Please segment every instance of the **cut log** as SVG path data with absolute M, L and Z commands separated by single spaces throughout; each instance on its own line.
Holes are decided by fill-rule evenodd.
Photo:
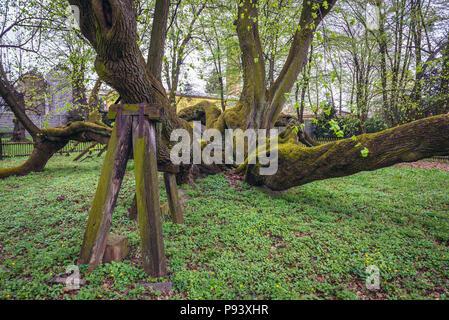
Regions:
M 131 206 L 128 210 L 128 218 L 131 220 L 136 220 L 137 222 L 137 201 L 136 196 L 134 193 L 133 201 Z
M 129 243 L 127 237 L 113 234 L 108 234 L 107 241 L 105 251 L 102 259 L 103 263 L 115 262 L 119 262 L 124 260 L 128 256 L 130 248 L 129 247 Z
M 168 216 L 170 211 L 169 205 L 168 202 L 161 202 L 161 207 L 160 205 L 161 211 L 161 216 Z
M 131 206 L 128 210 L 129 216 L 128 214 L 128 219 L 137 221 L 137 204 L 136 195 L 134 195 L 133 201 Z M 161 216 L 166 216 L 168 215 L 170 211 L 169 207 L 168 202 L 162 202 L 161 205 Z

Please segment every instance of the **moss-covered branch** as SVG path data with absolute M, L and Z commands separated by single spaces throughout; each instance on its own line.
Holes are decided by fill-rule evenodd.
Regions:
M 281 141 L 278 146 L 278 170 L 274 175 L 268 176 L 259 175 L 259 164 L 253 165 L 245 165 L 240 168 L 246 172 L 246 182 L 257 185 L 265 185 L 274 190 L 283 190 L 308 183 L 317 180 L 346 176 L 362 171 L 369 171 L 393 165 L 400 162 L 410 162 L 433 156 L 449 154 L 449 114 L 426 118 L 377 133 L 360 135 L 356 141 L 349 139 L 342 140 L 310 148 L 302 147 L 289 139 L 285 142 Z M 370 151 L 365 158 L 360 151 L 365 147 Z
M 111 128 L 98 124 L 80 121 L 70 123 L 64 126 L 41 129 L 35 139 L 33 152 L 27 160 L 22 165 L 10 168 L 0 168 L 0 179 L 12 176 L 21 176 L 29 174 L 31 172 L 37 172 L 42 171 L 50 158 L 71 140 L 78 141 L 95 141 L 103 144 L 107 143 L 111 134 Z
M 208 128 L 213 128 L 215 123 L 219 117 L 222 113 L 220 109 L 216 105 L 204 100 L 192 106 L 187 107 L 181 110 L 178 114 L 178 116 L 186 121 L 199 121 Z
M 53 142 L 46 140 L 41 142 L 38 137 L 38 142 L 35 142 L 33 151 L 29 158 L 22 165 L 14 167 L 8 168 L 0 168 L 0 179 L 6 178 L 10 176 L 21 176 L 26 175 L 32 172 L 39 172 L 43 170 L 45 166 L 48 161 L 53 155 L 67 144 L 67 141 L 63 141 Z
M 76 121 L 63 126 L 46 128 L 41 130 L 42 134 L 47 140 L 54 141 L 59 141 L 63 140 L 66 141 L 70 140 L 81 141 L 97 141 L 101 143 L 106 144 L 110 136 L 112 129 L 107 126 L 89 122 L 83 121 Z

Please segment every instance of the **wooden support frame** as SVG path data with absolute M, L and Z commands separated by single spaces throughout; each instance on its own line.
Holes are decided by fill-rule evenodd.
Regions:
M 167 273 L 163 238 L 158 186 L 156 151 L 156 135 L 155 124 L 145 120 L 143 124 L 143 137 L 139 137 L 139 126 L 138 117 L 133 117 L 133 140 L 134 166 L 136 181 L 136 193 L 138 220 L 143 263 L 144 270 L 153 277 L 163 277 Z
M 78 263 L 83 264 L 89 264 L 91 270 L 100 264 L 104 253 L 111 223 L 113 212 L 131 150 L 131 145 L 134 156 L 134 167 L 136 179 L 136 200 L 144 270 L 148 274 L 154 277 L 165 277 L 167 273 L 164 243 L 163 238 L 159 197 L 156 140 L 156 126 L 155 122 L 159 120 L 163 108 L 150 104 L 126 104 L 122 105 L 111 105 L 108 117 L 117 117 L 109 142 L 98 186 L 90 212 Z
M 184 223 L 183 213 L 183 209 L 179 199 L 179 196 L 176 181 L 176 175 L 179 171 L 179 166 L 175 165 L 164 165 L 158 164 L 158 171 L 164 173 L 164 182 L 167 194 L 169 204 L 170 214 L 172 222 L 182 224 Z M 137 220 L 137 201 L 135 195 L 129 212 L 128 218 L 132 220 Z
M 103 256 L 110 227 L 112 218 L 112 213 L 114 209 L 119 191 L 125 171 L 131 145 L 132 119 L 129 115 L 122 118 L 122 134 L 117 138 L 117 127 L 114 126 L 108 146 L 100 178 L 89 215 L 86 229 L 78 263 L 81 264 L 89 264 L 91 270 L 99 265 Z
M 163 113 L 163 109 L 160 105 L 154 104 L 112 104 L 109 108 L 107 116 L 110 120 L 116 119 L 119 110 L 121 110 L 121 114 L 124 116 L 138 116 L 139 114 L 140 106 L 143 105 L 143 114 L 148 119 L 152 121 L 159 121 Z

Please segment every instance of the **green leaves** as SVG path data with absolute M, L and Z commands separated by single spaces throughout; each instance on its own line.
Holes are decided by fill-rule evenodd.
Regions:
M 362 156 L 365 157 L 367 157 L 369 153 L 369 152 L 368 148 L 364 147 L 365 148 L 360 151 Z
M 362 150 L 360 152 L 362 156 L 363 157 L 367 157 L 369 154 L 369 150 L 365 145 Z M 359 148 L 363 146 L 360 142 L 355 145 L 355 148 Z M 356 136 L 352 136 L 351 139 L 353 141 L 357 141 L 357 137 Z
M 335 134 L 338 138 L 342 138 L 344 136 L 344 132 L 343 132 L 338 124 L 335 120 L 329 120 L 330 128 Z
M 297 126 L 293 126 L 292 130 L 297 136 L 299 132 L 299 130 Z

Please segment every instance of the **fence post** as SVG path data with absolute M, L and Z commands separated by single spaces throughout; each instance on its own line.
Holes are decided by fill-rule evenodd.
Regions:
M 0 159 L 1 161 L 3 157 L 2 156 L 2 135 L 0 135 Z

